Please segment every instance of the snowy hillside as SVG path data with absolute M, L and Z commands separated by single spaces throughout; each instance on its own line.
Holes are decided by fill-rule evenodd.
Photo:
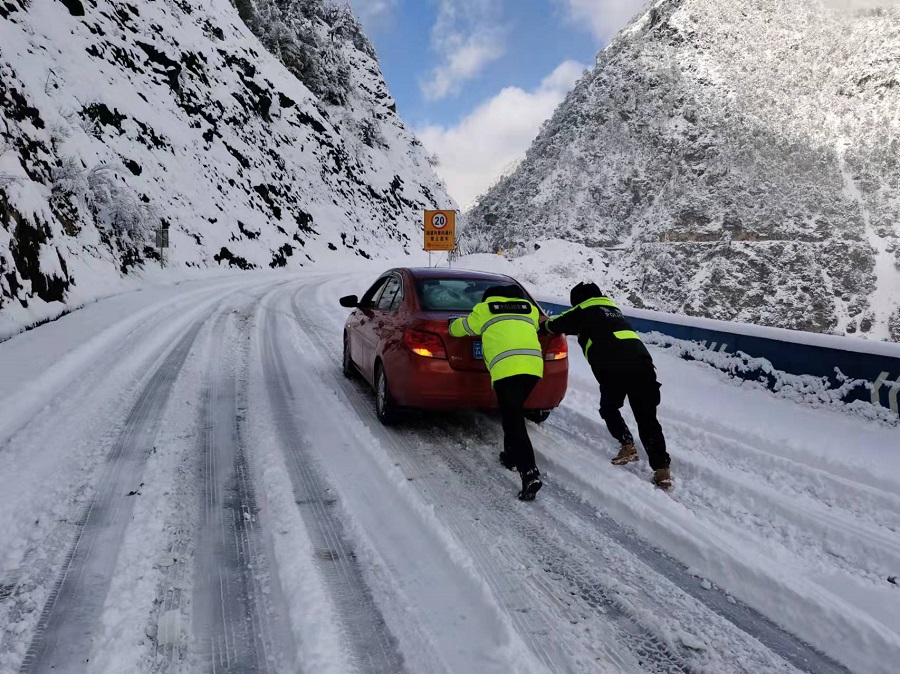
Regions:
M 900 8 L 896 2 L 842 3 L 819 0 L 656 0 L 619 35 L 545 125 L 520 168 L 489 191 L 469 215 L 470 238 L 480 241 L 482 250 L 511 249 L 533 252 L 533 242 L 558 237 L 597 251 L 594 275 L 638 306 L 791 328 L 900 339 Z
M 154 232 L 162 225 L 171 228 L 167 263 L 174 269 L 299 267 L 324 258 L 353 260 L 414 251 L 423 207 L 455 207 L 429 165 L 422 147 L 401 121 L 382 77 L 374 51 L 349 9 L 318 0 L 270 1 L 182 0 L 118 2 L 113 0 L 8 0 L 0 3 L 0 322 L 20 323 L 54 313 L 66 302 L 90 296 L 93 288 L 132 285 L 150 264 L 158 264 Z

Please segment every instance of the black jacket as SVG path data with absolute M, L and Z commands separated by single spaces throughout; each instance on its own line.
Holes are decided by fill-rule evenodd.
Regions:
M 619 308 L 607 297 L 601 296 L 587 299 L 568 311 L 543 323 L 540 331 L 545 334 L 556 334 L 577 335 L 579 343 L 593 369 L 604 371 L 621 371 L 641 367 L 653 367 L 652 359 L 648 351 Z

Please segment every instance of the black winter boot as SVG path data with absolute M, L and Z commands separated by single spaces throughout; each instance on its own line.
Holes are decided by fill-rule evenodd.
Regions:
M 516 469 L 516 464 L 512 454 L 506 451 L 501 451 L 499 455 L 499 460 L 502 465 L 507 469 L 512 471 Z
M 537 492 L 542 488 L 543 484 L 540 478 L 540 474 L 537 468 L 534 468 L 520 473 L 522 481 L 522 488 L 518 495 L 519 500 L 526 501 L 530 501 L 534 499 Z

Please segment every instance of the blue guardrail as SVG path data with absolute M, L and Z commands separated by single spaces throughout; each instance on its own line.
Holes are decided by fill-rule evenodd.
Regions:
M 794 375 L 810 375 L 827 378 L 835 389 L 841 385 L 835 371 L 836 367 L 847 378 L 868 382 L 867 386 L 856 386 L 843 397 L 845 401 L 864 400 L 889 409 L 899 415 L 898 394 L 900 390 L 900 357 L 865 352 L 861 350 L 846 350 L 771 338 L 649 319 L 632 315 L 625 310 L 626 317 L 636 330 L 643 333 L 656 332 L 677 339 L 695 342 L 714 351 L 727 352 L 742 352 L 751 357 L 768 359 L 775 369 Z M 545 302 L 539 302 L 548 315 L 557 315 L 569 309 L 567 305 Z M 743 376 L 754 379 L 759 378 L 760 372 L 749 372 Z M 732 372 L 736 376 L 742 377 L 741 372 Z

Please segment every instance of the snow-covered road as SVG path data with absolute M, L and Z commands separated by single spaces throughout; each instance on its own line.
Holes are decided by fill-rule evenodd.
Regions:
M 569 395 L 543 427 L 530 426 L 546 485 L 533 504 L 515 500 L 516 478 L 496 463 L 500 424 L 489 414 L 416 415 L 396 429 L 378 425 L 370 391 L 340 374 L 341 330 L 346 313 L 335 300 L 366 287 L 374 275 L 320 271 L 297 274 L 252 274 L 142 291 L 104 300 L 0 345 L 0 672 L 562 672 L 893 672 L 900 654 L 900 588 L 886 579 L 900 574 L 900 455 L 897 429 L 839 412 L 801 406 L 732 380 L 706 366 L 653 349 L 663 385 L 663 415 L 677 484 L 673 498 L 651 487 L 646 462 L 619 469 L 608 464 L 616 449 L 597 416 L 596 383 L 573 349 Z

